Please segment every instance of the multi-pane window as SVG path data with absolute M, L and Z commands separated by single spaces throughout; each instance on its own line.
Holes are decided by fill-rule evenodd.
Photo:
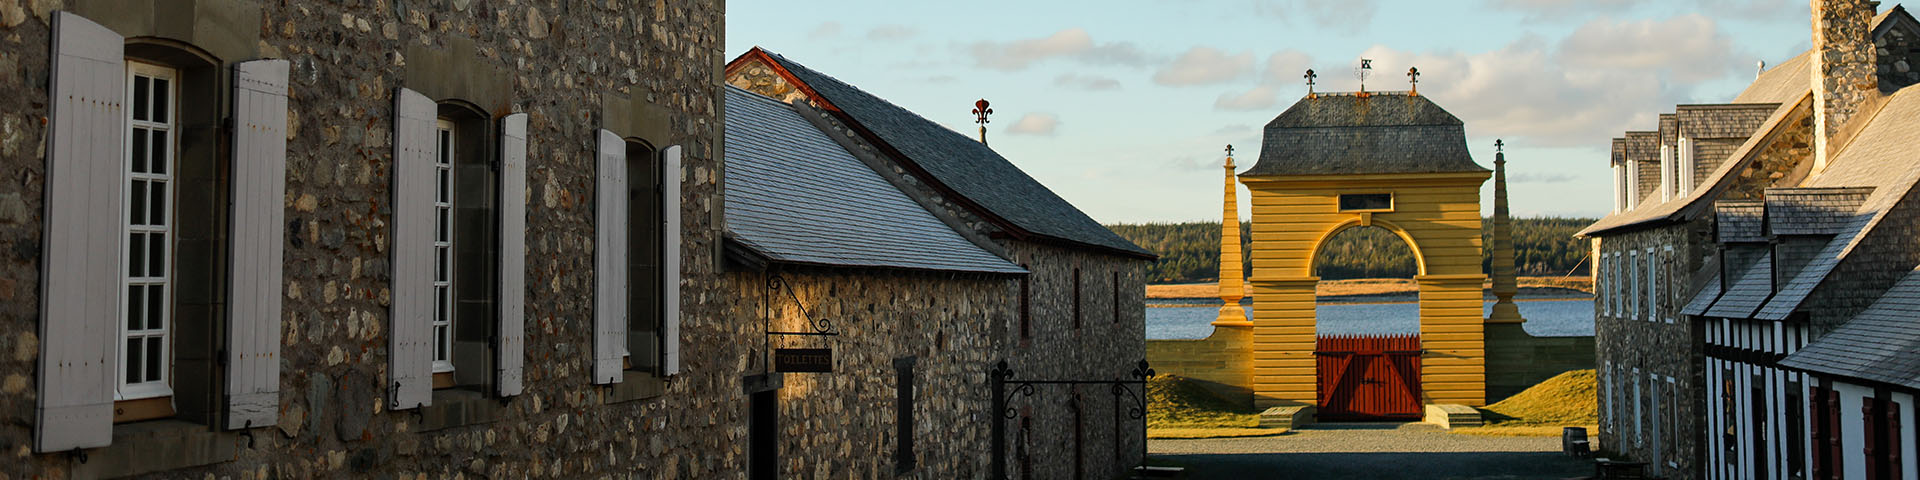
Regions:
M 124 204 L 128 245 L 124 260 L 126 296 L 120 334 L 118 400 L 171 396 L 168 375 L 171 363 L 169 333 L 171 282 L 169 260 L 173 243 L 173 161 L 177 70 L 143 63 L 128 62 L 128 134 L 124 151 L 126 155 L 127 200 Z
M 432 318 L 433 346 L 433 373 L 453 372 L 454 368 L 451 360 L 452 342 L 453 295 L 452 291 L 453 265 L 453 164 L 455 143 L 454 124 L 444 118 L 437 122 L 436 140 L 438 144 L 438 155 L 435 159 L 434 172 L 435 192 L 433 208 L 434 227 L 433 246 L 434 269 L 432 286 L 433 292 L 434 313 Z
M 1627 316 L 1636 320 L 1640 318 L 1641 272 L 1639 265 L 1639 251 L 1629 252 L 1629 260 L 1624 268 L 1629 276 L 1629 293 L 1625 297 L 1627 304 Z
M 1646 300 L 1647 304 L 1648 316 L 1647 320 L 1651 322 L 1657 321 L 1662 314 L 1660 309 L 1659 270 L 1660 256 L 1658 252 L 1650 248 L 1647 251 L 1647 259 L 1646 274 L 1648 285 Z

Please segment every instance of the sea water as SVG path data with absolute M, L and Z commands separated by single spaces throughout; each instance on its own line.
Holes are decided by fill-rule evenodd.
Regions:
M 1376 334 L 1418 334 L 1418 302 L 1397 303 L 1324 303 L 1317 305 L 1317 333 L 1335 335 Z M 1590 336 L 1594 335 L 1593 316 L 1593 301 L 1589 299 L 1568 299 L 1564 300 L 1537 300 L 1516 302 L 1522 317 L 1527 320 L 1523 327 L 1530 335 L 1545 337 Z M 1219 308 L 1217 299 L 1211 305 L 1146 308 L 1146 339 L 1201 339 L 1212 333 L 1211 322 L 1217 317 Z M 1488 301 L 1483 314 L 1490 314 L 1494 302 Z M 1157 304 L 1171 304 L 1177 301 L 1151 300 Z M 1250 319 L 1254 308 L 1246 306 Z

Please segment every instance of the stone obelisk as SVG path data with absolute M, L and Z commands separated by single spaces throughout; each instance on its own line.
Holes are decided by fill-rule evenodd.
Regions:
M 1517 290 L 1515 259 L 1508 208 L 1503 141 L 1496 140 L 1494 209 L 1492 225 L 1491 267 L 1492 271 L 1492 292 L 1498 299 L 1485 323 L 1522 323 L 1526 320 L 1521 317 L 1513 300 Z
M 1224 193 L 1220 251 L 1219 278 L 1219 295 L 1223 302 L 1216 320 L 1211 323 L 1217 327 L 1242 327 L 1249 328 L 1253 326 L 1240 302 L 1245 293 L 1240 219 L 1237 213 L 1237 181 L 1232 154 L 1232 147 L 1228 145 L 1224 171 Z

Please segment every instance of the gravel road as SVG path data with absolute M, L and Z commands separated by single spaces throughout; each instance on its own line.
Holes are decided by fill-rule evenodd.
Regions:
M 1434 425 L 1419 423 L 1319 424 L 1281 436 L 1247 438 L 1150 441 L 1151 455 L 1187 466 L 1191 479 L 1227 478 L 1243 480 L 1271 478 L 1458 479 L 1518 479 L 1579 477 L 1592 474 L 1591 461 L 1560 455 L 1558 437 L 1489 437 L 1449 434 Z

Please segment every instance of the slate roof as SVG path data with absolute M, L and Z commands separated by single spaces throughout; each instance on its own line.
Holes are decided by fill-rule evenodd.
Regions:
M 1686 196 L 1678 197 L 1666 202 L 1643 202 L 1636 208 L 1604 217 L 1575 235 L 1581 237 L 1597 236 L 1615 230 L 1661 221 L 1683 221 L 1711 211 L 1711 199 L 1718 198 L 1736 174 L 1764 150 L 1767 133 L 1775 130 L 1800 107 L 1811 102 L 1810 92 L 1804 92 L 1799 99 L 1775 107 L 1765 122 L 1761 123 L 1733 153 L 1721 160 L 1709 176 L 1700 180 Z M 1624 140 L 1615 139 L 1616 150 L 1622 148 Z M 1695 159 L 1707 163 L 1713 160 L 1705 157 Z
M 1705 313 L 1708 317 L 1746 318 L 1764 303 L 1772 292 L 1772 255 L 1759 255 L 1752 265 L 1744 269 L 1737 280 L 1725 288 L 1725 290 Z
M 1766 216 L 1765 203 L 1758 201 L 1721 201 L 1715 203 L 1717 235 L 1720 242 L 1767 242 L 1765 227 Z
M 1771 233 L 1777 235 L 1831 235 L 1842 233 L 1850 217 L 1867 198 L 1874 188 L 1830 187 L 1826 188 L 1775 188 L 1765 190 L 1765 210 Z
M 1920 143 L 1913 140 L 1920 137 L 1920 88 L 1905 88 L 1892 95 L 1845 148 L 1833 156 L 1825 170 L 1811 176 L 1803 183 L 1803 187 L 1870 187 L 1875 188 L 1852 214 L 1836 220 L 1847 222 L 1817 255 L 1791 279 L 1783 282 L 1779 292 L 1753 318 L 1779 321 L 1789 316 L 1841 261 L 1855 249 L 1866 236 L 1920 180 Z
M 727 155 L 725 208 L 732 238 L 772 261 L 791 264 L 1010 274 L 1027 273 L 1024 269 L 985 250 L 961 236 L 827 136 L 788 105 L 730 86 L 725 87 L 725 141 Z
M 1704 315 L 1721 294 L 1722 275 L 1716 272 L 1683 308 L 1681 312 L 1684 315 Z
M 1031 177 L 986 145 L 858 88 L 772 52 L 756 48 L 820 99 L 878 138 L 874 140 L 890 147 L 933 177 L 933 181 L 985 210 L 984 216 L 997 217 L 1022 232 L 1143 258 L 1155 258 L 1154 254 L 1117 235 Z
M 1364 97 L 1356 94 L 1335 93 L 1307 96 L 1266 124 L 1261 154 L 1257 163 L 1240 175 L 1249 176 L 1482 172 L 1489 171 L 1474 163 L 1466 147 L 1463 122 L 1425 97 L 1399 93 L 1374 93 Z
M 1810 65 L 1812 50 L 1808 50 L 1786 61 L 1765 70 L 1740 94 L 1731 103 L 1789 103 L 1811 91 L 1811 74 Z
M 1791 368 L 1885 383 L 1912 389 L 1920 389 L 1920 269 L 1908 273 L 1898 281 L 1874 304 L 1837 329 L 1819 338 L 1781 361 L 1781 365 Z

